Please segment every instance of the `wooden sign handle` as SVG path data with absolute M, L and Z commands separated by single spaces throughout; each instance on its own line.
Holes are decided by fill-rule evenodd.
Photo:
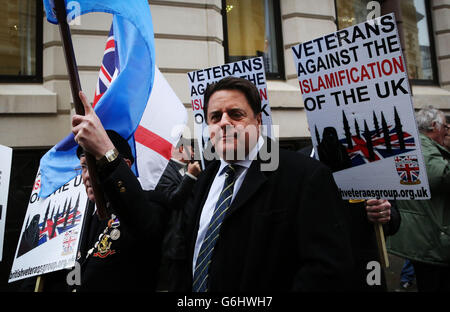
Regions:
M 389 261 L 386 246 L 383 228 L 382 224 L 376 223 L 378 224 L 374 224 L 374 228 L 376 236 L 379 254 L 381 264 L 384 268 L 388 268 L 389 266 Z
M 386 246 L 383 227 L 382 224 L 376 223 L 378 224 L 374 224 L 374 229 L 376 236 L 377 243 L 379 254 L 381 264 L 384 268 L 388 268 L 389 266 L 389 261 Z M 366 200 L 360 199 L 350 199 L 349 202 L 352 203 L 356 203 L 363 202 Z
M 34 292 L 43 292 L 44 282 L 44 277 L 42 276 L 38 276 L 36 281 L 35 288 Z

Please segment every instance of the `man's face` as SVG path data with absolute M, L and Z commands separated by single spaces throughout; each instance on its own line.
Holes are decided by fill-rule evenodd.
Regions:
M 213 93 L 208 102 L 207 119 L 211 141 L 215 148 L 217 153 L 225 160 L 229 162 L 233 162 L 237 160 L 242 160 L 256 144 L 259 136 L 259 127 L 261 124 L 261 113 L 255 115 L 245 96 L 241 91 L 235 90 L 220 90 Z
M 90 201 L 95 202 L 95 198 L 94 193 L 91 182 L 88 169 L 86 157 L 85 157 L 84 154 L 80 155 L 80 160 L 81 174 L 84 186 L 88 197 Z M 132 163 L 129 159 L 125 158 L 123 158 L 123 159 L 128 166 L 130 169 L 132 164 Z
M 192 150 L 190 147 L 191 146 L 182 145 L 181 146 L 177 148 L 175 147 L 172 148 L 172 153 L 171 157 L 176 159 L 184 163 L 189 163 L 193 155 Z
M 93 202 L 95 202 L 95 198 L 93 190 L 90 179 L 89 174 L 87 167 L 87 163 L 86 158 L 84 155 L 81 155 L 80 158 L 80 164 L 82 169 L 81 173 L 83 182 L 85 187 L 88 198 Z
M 444 140 L 444 145 L 450 152 L 450 135 L 447 135 Z

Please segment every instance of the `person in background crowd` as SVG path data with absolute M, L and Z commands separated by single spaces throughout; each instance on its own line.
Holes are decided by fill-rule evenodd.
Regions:
M 444 139 L 444 147 L 446 147 L 448 151 L 449 150 L 450 152 L 450 130 L 448 127 L 447 132 L 448 132 Z M 446 118 L 447 120 L 449 119 L 447 118 Z
M 410 260 L 406 258 L 400 274 L 400 287 L 403 289 L 407 289 L 411 288 L 414 283 L 415 279 L 415 275 L 414 268 Z
M 450 291 L 450 167 L 449 163 L 450 157 L 450 152 L 444 147 L 445 141 L 449 134 L 445 116 L 443 112 L 431 106 L 420 110 L 416 114 L 416 120 L 419 131 L 423 155 L 426 167 L 431 196 L 430 200 L 414 200 L 398 201 L 398 206 L 402 219 L 402 225 L 396 235 L 390 237 L 388 244 L 390 252 L 397 255 L 411 260 L 415 271 L 418 291 Z
M 170 216 L 166 232 L 164 236 L 162 247 L 162 263 L 160 271 L 158 290 L 162 291 L 175 288 L 176 286 L 172 284 L 177 280 L 176 277 L 169 275 L 174 272 L 169 267 L 174 265 L 178 262 L 186 261 L 186 242 L 182 233 L 183 217 L 185 204 L 191 194 L 194 185 L 198 177 L 201 172 L 201 168 L 198 161 L 194 161 L 193 147 L 188 140 L 181 137 L 177 146 L 172 148 L 172 156 L 154 191 L 160 193 L 164 199 L 164 205 Z

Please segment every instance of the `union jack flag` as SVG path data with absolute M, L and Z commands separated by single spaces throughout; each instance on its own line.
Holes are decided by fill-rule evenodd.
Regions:
M 371 159 L 369 149 L 367 146 L 367 141 L 362 133 L 359 137 L 356 135 L 352 136 L 353 147 L 349 148 L 345 138 L 339 141 L 347 148 L 347 152 L 351 160 L 353 167 L 376 161 L 415 150 L 415 144 L 414 137 L 410 134 L 406 132 L 403 132 L 403 136 L 405 149 L 400 148 L 399 138 L 394 127 L 389 125 L 389 134 L 391 146 L 390 150 L 387 149 L 385 139 L 382 131 L 371 130 L 370 133 L 374 155 L 373 159 Z
M 93 108 L 110 86 L 113 81 L 117 76 L 119 72 L 118 66 L 116 66 L 118 63 L 117 55 L 115 52 L 115 42 L 113 28 L 112 24 L 107 40 L 103 58 L 95 91 L 93 103 Z

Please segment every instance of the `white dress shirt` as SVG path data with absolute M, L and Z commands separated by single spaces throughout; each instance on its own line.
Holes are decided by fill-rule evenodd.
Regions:
M 229 164 L 222 159 L 220 160 L 221 164 L 211 186 L 209 193 L 202 210 L 199 225 L 198 233 L 194 251 L 192 273 L 194 274 L 197 260 L 199 252 L 215 209 L 215 207 L 225 182 L 225 174 L 221 171 Z M 247 156 L 245 160 L 241 160 L 232 164 L 238 165 L 236 173 L 236 179 L 233 188 L 232 202 L 234 199 L 240 188 L 248 170 L 252 162 L 256 157 L 260 148 L 261 148 L 264 143 L 264 139 L 260 136 L 256 145 Z

